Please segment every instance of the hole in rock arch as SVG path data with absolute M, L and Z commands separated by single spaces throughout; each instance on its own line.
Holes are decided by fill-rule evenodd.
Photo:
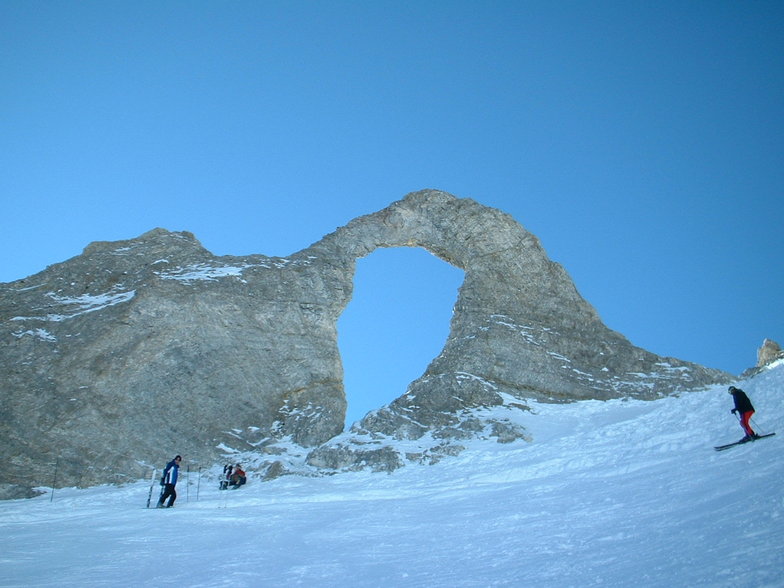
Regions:
M 338 342 L 344 370 L 344 384 L 347 402 L 346 428 L 373 410 L 382 407 L 405 393 L 408 384 L 422 375 L 429 364 L 442 350 L 448 336 L 458 290 L 464 279 L 464 272 L 420 248 L 401 247 L 377 250 L 357 262 L 352 299 L 338 321 Z

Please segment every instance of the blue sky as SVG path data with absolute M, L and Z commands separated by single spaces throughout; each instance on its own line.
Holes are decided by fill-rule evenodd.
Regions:
M 783 344 L 782 291 L 784 164 L 784 2 L 489 1 L 54 2 L 6 0 L 0 4 L 0 228 L 0 282 L 19 279 L 80 253 L 90 241 L 132 238 L 154 227 L 192 231 L 212 253 L 286 255 L 301 249 L 355 217 L 378 210 L 416 189 L 437 188 L 504 210 L 539 237 L 551 258 L 565 266 L 579 290 L 610 326 L 647 350 L 738 373 L 756 362 L 756 350 L 766 336 Z M 355 416 L 401 395 L 443 345 L 461 273 L 420 250 L 379 251 L 358 262 L 356 295 L 340 323 L 349 405 Z

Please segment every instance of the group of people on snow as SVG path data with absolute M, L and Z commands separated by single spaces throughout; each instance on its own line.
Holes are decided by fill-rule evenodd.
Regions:
M 236 464 L 235 466 L 229 465 L 224 466 L 223 473 L 223 478 L 221 479 L 219 489 L 224 490 L 231 488 L 236 489 L 245 484 L 246 482 L 246 474 L 242 469 L 241 464 Z
M 177 496 L 175 488 L 179 477 L 179 469 L 182 459 L 181 455 L 177 455 L 164 468 L 160 483 L 162 490 L 157 504 L 157 508 L 169 508 L 173 506 Z M 246 483 L 247 480 L 245 471 L 242 469 L 241 464 L 224 466 L 223 473 L 219 488 L 222 490 L 230 488 L 238 488 Z
M 755 410 L 750 400 L 744 391 L 734 386 L 730 386 L 727 392 L 733 396 L 734 406 L 730 413 L 738 415 L 741 426 L 745 433 L 745 437 L 741 441 L 750 441 L 760 437 L 751 427 L 750 420 Z M 173 506 L 177 496 L 175 488 L 178 478 L 179 467 L 182 459 L 179 454 L 165 466 L 160 484 L 163 488 L 156 508 L 163 508 L 168 498 L 167 508 Z M 224 466 L 219 489 L 224 490 L 231 488 L 235 489 L 245 484 L 247 479 L 241 464 L 231 465 Z

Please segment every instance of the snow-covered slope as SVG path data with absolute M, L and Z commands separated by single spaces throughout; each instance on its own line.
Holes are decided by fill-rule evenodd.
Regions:
M 241 490 L 219 492 L 214 477 L 190 475 L 189 485 L 178 484 L 179 499 L 174 509 L 144 509 L 150 483 L 82 490 L 66 489 L 34 499 L 0 502 L 0 586 L 159 586 L 458 587 L 514 586 L 555 587 L 701 586 L 743 588 L 784 586 L 784 513 L 782 444 L 784 440 L 784 361 L 741 384 L 757 407 L 756 423 L 761 432 L 779 431 L 779 435 L 718 453 L 711 446 L 738 439 L 742 434 L 724 386 L 654 401 L 589 401 L 565 405 L 535 404 L 535 413 L 522 417 L 534 440 L 505 445 L 478 441 L 458 456 L 431 466 L 410 466 L 389 474 L 363 472 L 316 478 L 288 476 L 265 484 L 253 479 Z

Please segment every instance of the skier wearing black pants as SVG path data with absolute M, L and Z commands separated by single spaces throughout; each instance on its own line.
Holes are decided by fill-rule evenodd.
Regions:
M 175 488 L 178 477 L 178 472 L 181 460 L 181 456 L 177 455 L 172 461 L 168 463 L 164 470 L 161 480 L 161 485 L 164 486 L 164 490 L 157 504 L 157 508 L 163 508 L 165 499 L 170 498 L 166 507 L 172 507 L 176 499 L 176 493 Z

